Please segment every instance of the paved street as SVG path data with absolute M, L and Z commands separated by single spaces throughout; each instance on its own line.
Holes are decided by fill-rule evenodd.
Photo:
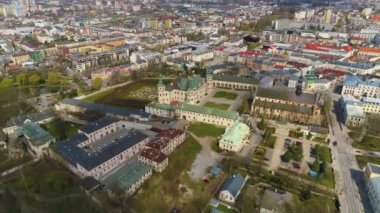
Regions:
M 336 109 L 330 112 L 331 123 L 330 126 L 330 141 L 338 141 L 337 146 L 333 146 L 333 142 L 329 144 L 332 151 L 332 156 L 334 160 L 332 165 L 333 165 L 335 173 L 336 189 L 341 205 L 341 212 L 347 213 L 370 212 L 372 211 L 368 205 L 368 199 L 363 188 L 358 186 L 357 184 L 363 185 L 362 172 L 359 168 L 355 158 L 355 152 L 351 145 L 352 141 L 348 137 L 347 130 L 341 122 L 340 115 L 336 116 L 333 112 L 338 112 L 338 108 L 334 107 Z M 334 102 L 338 101 L 339 96 L 336 95 L 332 97 Z

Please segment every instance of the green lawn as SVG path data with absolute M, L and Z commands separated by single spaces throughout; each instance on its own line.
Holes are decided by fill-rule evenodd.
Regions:
M 364 168 L 367 164 L 367 163 L 371 163 L 378 164 L 380 165 L 380 158 L 374 157 L 363 155 L 357 155 L 355 156 L 360 168 Z
M 320 160 L 324 161 L 331 164 L 332 163 L 331 152 L 330 148 L 325 146 L 316 145 L 315 150 L 316 148 L 317 155 L 319 156 Z
M 144 109 L 145 105 L 152 101 L 157 99 L 157 87 L 158 79 L 144 79 L 142 80 L 138 80 L 124 86 L 119 87 L 96 94 L 88 97 L 83 100 L 103 104 L 113 105 L 128 108 L 135 108 Z
M 78 184 L 79 179 L 73 174 L 54 161 L 50 160 L 45 160 L 29 165 L 23 169 L 23 175 L 15 179 L 8 181 L 4 184 L 0 185 L 0 208 L 5 212 L 34 212 L 37 208 L 39 212 L 101 212 L 99 209 L 80 188 Z
M 266 135 L 262 141 L 261 145 L 265 146 L 266 147 L 272 148 L 273 149 L 275 145 L 277 138 L 278 137 L 268 134 L 267 137 Z
M 87 97 L 83 100 L 90 102 L 95 102 L 100 99 L 109 95 L 113 93 L 113 90 L 111 89 L 109 90 L 103 91 L 93 95 Z
M 229 110 L 227 109 L 231 106 L 228 104 L 221 104 L 213 102 L 206 102 L 204 105 L 204 106 L 217 109 L 224 110 Z
M 142 193 L 129 200 L 127 206 L 137 212 L 169 212 L 172 207 L 180 208 L 182 212 L 200 212 L 206 205 L 211 197 L 210 193 L 204 190 L 205 186 L 202 181 L 192 181 L 187 172 L 189 171 L 194 160 L 201 149 L 200 145 L 193 137 L 189 136 L 183 144 L 169 156 L 169 166 L 160 174 L 155 173 L 142 187 Z M 184 194 L 193 194 L 188 197 Z M 180 185 L 185 186 L 181 188 Z
M 378 151 L 380 151 L 380 138 L 376 137 L 374 137 L 366 135 L 362 140 L 363 141 L 354 143 L 354 147 L 365 150 Z
M 235 100 L 237 98 L 238 94 L 231 92 L 221 91 L 219 91 L 215 93 L 213 97 L 216 98 L 223 98 L 231 100 Z
M 78 132 L 78 130 L 81 125 L 74 123 L 65 121 L 58 119 L 56 119 L 46 124 L 42 125 L 42 129 L 43 128 L 49 132 L 56 140 L 63 140 L 73 136 L 77 134 Z
M 188 129 L 188 131 L 189 131 L 195 134 L 196 136 L 201 137 L 211 136 L 212 137 L 217 138 L 223 134 L 224 133 L 224 129 L 223 127 L 219 127 L 211 124 L 201 123 L 195 123 L 191 125 L 190 125 Z

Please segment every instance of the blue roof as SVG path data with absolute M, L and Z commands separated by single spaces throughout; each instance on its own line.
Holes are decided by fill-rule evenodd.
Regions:
M 241 175 L 238 173 L 234 173 L 236 174 L 231 175 L 224 183 L 221 189 L 221 191 L 225 191 L 226 190 L 230 192 L 232 196 L 233 195 L 236 198 L 238 194 L 243 186 L 245 182 L 245 178 Z
M 88 134 L 96 131 L 112 124 L 119 121 L 119 120 L 114 118 L 108 117 L 103 117 L 94 122 L 89 123 L 85 125 L 80 128 L 81 131 Z
M 356 63 L 352 63 L 341 61 L 331 61 L 332 64 L 341 66 L 354 68 L 359 69 L 369 69 L 375 67 L 371 64 L 367 64 L 361 63 L 362 64 Z
M 77 145 L 89 139 L 83 134 L 77 134 L 77 135 L 62 141 L 58 142 L 56 146 L 57 153 L 72 165 L 76 167 L 76 164 L 86 158 L 90 155 L 84 150 L 78 147 Z
M 90 170 L 105 162 L 115 156 L 135 145 L 145 139 L 149 137 L 148 135 L 142 133 L 142 132 L 135 130 L 131 130 L 129 135 L 128 133 L 128 135 L 121 138 L 115 142 L 105 147 L 101 150 L 95 154 L 88 158 L 84 159 L 83 160 L 83 161 L 79 164 L 85 168 L 85 169 Z
M 86 169 L 90 170 L 94 168 L 115 156 L 135 145 L 145 139 L 149 137 L 149 136 L 137 130 L 130 130 L 130 132 L 125 136 L 104 147 L 100 150 L 95 152 L 88 152 L 81 148 L 77 145 L 89 139 L 83 134 L 79 134 L 75 136 L 57 143 L 57 153 L 74 166 L 80 165 Z
M 223 170 L 218 166 L 213 166 L 210 171 L 211 174 L 215 176 L 219 175 Z
M 349 76 L 343 81 L 343 85 L 346 86 L 357 86 L 359 83 L 360 82 L 362 81 L 361 78 L 355 75 L 351 75 Z
M 288 70 L 274 70 L 270 72 L 272 75 L 286 75 L 290 74 L 290 71 Z

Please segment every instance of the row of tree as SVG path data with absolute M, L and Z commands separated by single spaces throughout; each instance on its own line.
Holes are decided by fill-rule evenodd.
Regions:
M 42 83 L 45 83 L 49 85 L 56 85 L 60 83 L 59 73 L 55 72 L 49 72 L 45 81 L 39 74 L 35 73 L 28 76 L 27 74 L 23 73 L 19 73 L 15 78 L 15 79 L 11 77 L 7 77 L 3 78 L 0 84 L 0 88 L 5 88 L 13 86 L 15 82 L 16 84 L 20 86 L 34 85 L 34 86 L 38 85 Z

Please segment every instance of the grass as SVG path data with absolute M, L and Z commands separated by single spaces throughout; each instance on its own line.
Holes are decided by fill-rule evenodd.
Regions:
M 27 162 L 32 159 L 28 156 L 25 156 L 21 158 L 14 159 L 9 157 L 6 151 L 0 151 L 0 172 L 3 172 L 14 167 L 22 164 Z
M 42 125 L 42 129 L 43 128 L 49 132 L 56 140 L 63 140 L 73 136 L 77 134 L 78 132 L 78 130 L 81 125 L 74 123 L 65 121 L 58 119 L 56 119 L 46 124 Z
M 316 195 L 312 194 L 310 199 L 304 201 L 300 201 L 298 198 L 294 198 L 292 203 L 293 211 L 290 212 L 293 212 L 305 213 L 314 212 L 318 212 L 333 213 L 338 212 L 335 205 L 335 200 L 321 196 Z
M 380 151 L 380 138 L 366 135 L 362 140 L 363 141 L 354 143 L 354 147 L 365 150 L 378 151 Z
M 132 209 L 136 212 L 168 212 L 173 208 L 180 208 L 182 212 L 201 212 L 208 202 L 211 197 L 211 193 L 206 190 L 206 187 L 203 182 L 194 181 L 189 177 L 188 172 L 194 160 L 201 149 L 200 145 L 193 137 L 189 136 L 183 144 L 169 156 L 169 166 L 160 174 L 155 173 L 142 187 L 142 193 L 137 195 L 128 202 L 128 207 Z M 185 194 L 189 192 L 190 189 L 192 196 L 186 197 Z M 186 186 L 187 190 L 184 188 L 179 188 L 179 184 Z
M 157 97 L 157 87 L 158 79 L 145 79 L 143 80 L 139 80 L 123 86 L 101 92 L 90 96 L 84 99 L 84 100 L 96 103 L 107 104 L 124 107 L 131 108 L 143 108 L 148 103 L 156 99 Z
M 320 159 L 321 160 L 331 164 L 332 163 L 331 152 L 330 148 L 325 146 L 320 146 L 318 145 L 315 147 L 316 151 L 316 152 Z
M 216 98 L 223 98 L 231 100 L 235 100 L 237 98 L 238 94 L 230 92 L 223 91 L 219 91 L 215 93 L 213 97 Z
M 5 212 L 18 212 L 22 211 L 31 212 L 38 209 L 38 212 L 100 212 L 97 206 L 94 205 L 87 196 L 80 188 L 78 184 L 79 179 L 56 162 L 51 160 L 45 160 L 29 165 L 23 169 L 23 175 L 11 180 L 0 186 L 0 208 Z
M 228 104 L 221 104 L 213 102 L 206 102 L 204 105 L 204 106 L 217 109 L 224 110 L 229 110 L 227 109 L 231 106 Z
M 360 168 L 364 168 L 367 164 L 368 163 L 379 164 L 380 166 L 380 158 L 364 155 L 357 155 L 355 156 Z
M 208 136 L 212 137 L 217 138 L 223 134 L 224 132 L 224 128 L 215 126 L 215 125 L 203 123 L 195 123 L 191 125 L 190 125 L 188 129 L 188 131 L 192 132 L 193 133 L 197 136 L 200 137 L 204 137 Z

